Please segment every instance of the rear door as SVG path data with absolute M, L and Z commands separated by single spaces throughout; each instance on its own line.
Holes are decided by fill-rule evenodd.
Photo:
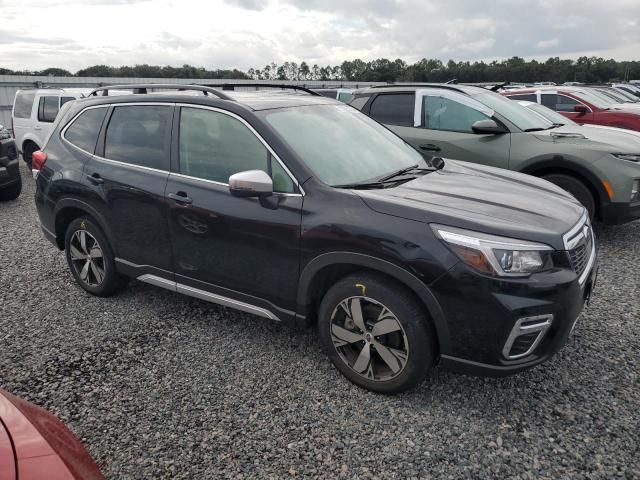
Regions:
M 95 153 L 84 169 L 86 183 L 92 192 L 91 202 L 107 221 L 120 267 L 125 266 L 131 275 L 151 274 L 171 279 L 171 249 L 167 217 L 168 213 L 165 189 L 169 173 L 171 134 L 174 104 L 119 104 L 109 108 L 97 145 Z
M 179 114 L 178 129 L 174 134 L 173 167 L 166 190 L 170 200 L 170 225 L 173 248 L 174 268 L 179 289 L 197 289 L 271 310 L 273 305 L 294 311 L 299 271 L 299 242 L 303 196 L 293 177 L 263 140 L 242 118 L 223 110 L 193 106 L 181 106 Z M 228 180 L 231 175 L 246 170 L 263 170 L 273 178 L 274 193 L 267 204 L 255 198 L 238 198 L 230 194 Z

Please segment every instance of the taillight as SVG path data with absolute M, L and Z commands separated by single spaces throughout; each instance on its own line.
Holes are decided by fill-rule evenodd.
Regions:
M 31 165 L 34 178 L 40 171 L 43 167 L 48 157 L 46 153 L 42 151 L 38 150 L 38 151 L 33 152 Z

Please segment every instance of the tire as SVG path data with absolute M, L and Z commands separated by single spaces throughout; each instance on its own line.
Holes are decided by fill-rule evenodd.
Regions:
M 65 236 L 65 252 L 69 268 L 76 282 L 86 291 L 96 296 L 105 297 L 111 296 L 126 285 L 127 279 L 116 271 L 114 256 L 106 236 L 90 217 L 80 217 L 73 220 L 68 227 Z
M 18 176 L 18 181 L 14 183 L 7 187 L 0 189 L 0 201 L 14 200 L 18 198 L 21 192 L 22 188 L 22 183 L 21 176 Z
M 29 141 L 24 145 L 23 150 L 23 159 L 28 166 L 29 170 L 31 170 L 32 166 L 32 154 L 40 148 L 34 143 L 30 141 Z
M 371 391 L 389 394 L 411 389 L 422 382 L 434 365 L 437 349 L 435 332 L 421 304 L 402 285 L 386 277 L 366 272 L 347 276 L 338 282 L 327 291 L 319 307 L 318 318 L 320 340 L 330 359 L 337 369 L 354 384 Z M 358 328 L 357 324 L 364 325 L 364 329 Z M 382 334 L 376 336 L 376 330 Z
M 572 176 L 561 174 L 551 174 L 541 177 L 566 191 L 575 197 L 587 210 L 590 220 L 593 221 L 595 216 L 596 208 L 596 202 L 589 188 L 580 180 Z

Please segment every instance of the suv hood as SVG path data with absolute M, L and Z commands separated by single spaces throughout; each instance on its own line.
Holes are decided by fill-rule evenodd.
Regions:
M 562 235 L 575 226 L 586 211 L 572 196 L 549 182 L 531 176 L 496 168 L 447 159 L 444 169 L 430 173 L 396 187 L 384 189 L 355 191 L 371 209 L 377 212 L 427 223 L 443 224 L 491 234 L 544 243 L 560 250 L 564 249 Z
M 549 142 L 577 144 L 581 148 L 593 148 L 608 153 L 625 153 L 636 154 L 640 153 L 640 134 L 634 131 L 610 127 L 606 127 L 590 125 L 567 125 L 562 127 L 552 129 L 539 132 L 531 132 L 530 134 L 541 140 Z

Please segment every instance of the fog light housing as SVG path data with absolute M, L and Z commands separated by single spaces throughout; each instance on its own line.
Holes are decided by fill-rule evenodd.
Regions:
M 545 334 L 551 325 L 554 317 L 552 314 L 547 314 L 529 317 L 524 317 L 517 320 L 509 335 L 504 345 L 502 353 L 505 358 L 509 360 L 513 360 L 525 357 L 531 354 L 543 339 Z

